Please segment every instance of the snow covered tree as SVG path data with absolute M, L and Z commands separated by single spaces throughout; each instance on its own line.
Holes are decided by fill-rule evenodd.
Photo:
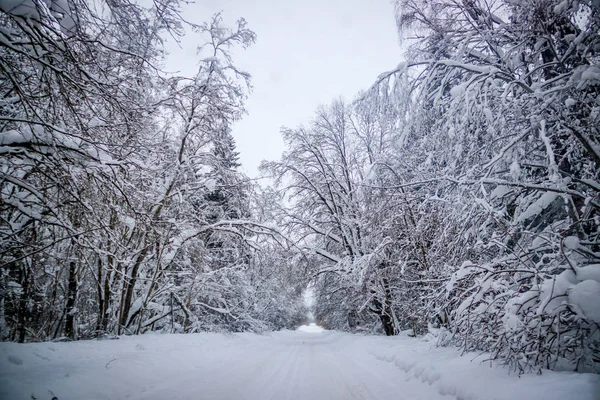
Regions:
M 407 61 L 383 75 L 350 106 L 337 103 L 320 111 L 309 127 L 283 130 L 289 148 L 280 162 L 267 166 L 278 177 L 288 230 L 295 233 L 300 244 L 322 258 L 314 267 L 320 317 L 328 326 L 353 329 L 369 308 L 379 315 L 386 334 L 409 328 L 416 334 L 439 326 L 447 330 L 442 342 L 458 344 L 467 350 L 488 351 L 520 372 L 570 363 L 579 370 L 598 369 L 600 332 L 596 310 L 600 308 L 598 248 L 599 216 L 598 100 L 600 83 L 597 1 L 543 0 L 524 2 L 493 0 L 438 1 L 398 0 L 397 19 L 401 33 L 411 35 Z
M 190 331 L 206 329 L 253 329 L 272 316 L 256 311 L 248 271 L 257 237 L 274 231 L 250 219 L 251 189 L 239 171 L 231 127 L 244 113 L 243 103 L 249 88 L 249 74 L 235 68 L 230 51 L 233 46 L 247 47 L 256 39 L 242 18 L 233 29 L 224 26 L 220 14 L 200 26 L 181 20 L 178 1 L 157 1 L 147 7 L 133 3 L 115 1 L 90 4 L 76 0 L 60 2 L 26 1 L 2 3 L 0 17 L 3 27 L 0 44 L 0 157 L 0 217 L 0 333 L 3 339 L 26 341 L 65 337 L 69 339 L 152 330 Z M 174 76 L 159 69 L 163 56 L 162 35 L 182 36 L 185 26 L 203 34 L 207 44 L 200 47 L 198 72 L 192 77 Z M 234 322 L 249 317 L 253 323 Z
M 407 54 L 409 59 L 394 70 L 381 75 L 372 90 L 377 98 L 381 92 L 407 94 L 400 97 L 411 113 L 397 116 L 404 125 L 398 130 L 396 144 L 399 157 L 389 163 L 398 174 L 396 183 L 388 188 L 403 187 L 445 204 L 436 218 L 429 218 L 423 229 L 433 232 L 427 258 L 439 280 L 438 289 L 445 289 L 445 298 L 430 296 L 431 317 L 436 316 L 451 330 L 450 340 L 469 350 L 488 350 L 520 371 L 541 366 L 552 368 L 566 359 L 582 370 L 598 368 L 598 317 L 592 309 L 598 308 L 597 244 L 598 222 L 598 76 L 598 6 L 592 2 L 556 1 L 546 0 L 523 2 L 474 0 L 458 2 L 409 0 L 397 2 L 398 24 L 403 33 L 414 27 L 418 37 Z
M 149 121 L 146 117 L 152 98 L 149 88 L 139 84 L 153 72 L 148 66 L 156 60 L 157 31 L 165 29 L 158 17 L 153 25 L 148 25 L 146 17 L 163 13 L 157 8 L 145 10 L 133 4 L 114 2 L 105 5 L 111 16 L 107 17 L 83 3 L 23 1 L 3 4 L 1 17 L 4 28 L 0 48 L 2 63 L 0 75 L 3 97 L 0 102 L 2 158 L 2 258 L 4 310 L 19 321 L 15 330 L 3 334 L 23 341 L 26 336 L 40 338 L 63 333 L 74 338 L 78 283 L 90 260 L 84 255 L 97 248 L 96 239 L 105 225 L 104 217 L 100 212 L 105 206 L 92 201 L 97 198 L 121 197 L 112 180 L 127 166 L 126 153 L 136 144 Z
M 361 314 L 364 323 L 373 324 L 375 316 L 386 334 L 390 335 L 398 333 L 398 324 L 394 312 L 388 273 L 387 247 L 391 244 L 387 237 L 381 235 L 381 226 L 385 220 L 385 214 L 375 217 L 385 203 L 362 184 L 369 178 L 369 172 L 388 142 L 388 131 L 377 122 L 376 114 L 365 108 L 359 110 L 341 101 L 334 101 L 331 106 L 320 108 L 309 128 L 286 129 L 282 132 L 290 150 L 283 154 L 282 161 L 263 165 L 277 177 L 284 204 L 291 204 L 284 209 L 286 231 L 311 253 L 323 259 L 320 263 L 312 263 L 317 279 L 317 318 L 332 328 L 348 329 L 356 324 L 354 315 Z

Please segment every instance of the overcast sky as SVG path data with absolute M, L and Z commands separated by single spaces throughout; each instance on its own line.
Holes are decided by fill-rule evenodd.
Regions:
M 339 95 L 350 100 L 359 90 L 368 88 L 381 72 L 392 69 L 401 61 L 401 52 L 398 42 L 392 2 L 388 0 L 200 0 L 187 7 L 184 14 L 187 19 L 199 23 L 207 20 L 216 12 L 222 11 L 225 23 L 231 23 L 243 16 L 257 36 L 257 43 L 244 52 L 236 52 L 234 62 L 252 75 L 253 90 L 246 104 L 248 113 L 233 129 L 242 165 L 242 170 L 253 178 L 258 176 L 257 168 L 263 159 L 278 160 L 284 148 L 280 133 L 281 126 L 295 127 L 310 121 L 317 106 L 328 103 Z M 171 45 L 167 68 L 190 74 L 194 72 L 198 58 L 194 53 L 199 38 L 188 37 L 179 47 Z

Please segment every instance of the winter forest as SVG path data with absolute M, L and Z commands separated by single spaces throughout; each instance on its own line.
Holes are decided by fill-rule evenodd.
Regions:
M 386 335 L 436 333 L 439 345 L 487 353 L 520 374 L 558 368 L 587 372 L 600 372 L 600 4 L 597 0 L 395 0 L 395 19 L 406 52 L 398 67 L 382 73 L 370 86 L 350 99 L 335 99 L 314 111 L 309 124 L 282 128 L 286 149 L 279 160 L 262 162 L 260 181 L 240 173 L 239 154 L 232 133 L 233 125 L 245 115 L 245 100 L 252 95 L 251 74 L 235 66 L 234 50 L 251 47 L 257 37 L 243 18 L 230 27 L 219 13 L 196 22 L 181 13 L 181 0 L 0 0 L 0 340 L 28 342 L 106 338 L 157 331 L 172 333 L 267 331 L 296 328 L 311 311 L 319 325 L 333 330 Z M 164 70 L 164 37 L 179 38 L 191 31 L 203 34 L 195 74 L 182 77 Z M 314 307 L 308 310 L 302 298 L 308 287 L 315 295 Z

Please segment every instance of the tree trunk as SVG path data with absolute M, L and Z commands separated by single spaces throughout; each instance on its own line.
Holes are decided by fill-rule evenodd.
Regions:
M 107 255 L 106 264 L 106 269 L 104 279 L 103 288 L 99 288 L 99 290 L 103 290 L 103 294 L 101 294 L 102 302 L 99 307 L 99 325 L 98 330 L 106 333 L 108 330 L 108 324 L 110 319 L 109 310 L 111 305 L 112 297 L 111 289 L 116 281 L 116 277 L 120 271 L 121 267 L 121 263 L 118 263 L 115 270 L 115 259 L 112 253 L 112 242 L 109 235 L 106 242 L 106 251 Z M 111 231 L 115 229 L 115 226 L 118 219 L 117 215 L 114 211 L 111 215 L 109 222 L 109 227 Z M 99 275 L 99 286 L 100 284 L 101 268 L 99 264 L 98 277 Z
M 103 292 L 102 287 L 102 261 L 100 256 L 98 256 L 97 265 L 97 281 L 98 303 L 98 316 L 96 326 L 96 331 L 99 332 L 102 330 L 102 325 L 104 317 L 105 301 Z
M 69 265 L 68 289 L 66 309 L 65 336 L 73 340 L 75 339 L 75 317 L 74 315 L 76 311 L 75 306 L 76 303 L 77 289 L 76 265 L 75 261 L 71 261 Z
M 120 325 L 123 327 L 127 327 L 129 321 L 129 317 L 133 296 L 135 285 L 137 280 L 137 276 L 139 269 L 147 254 L 149 250 L 149 246 L 147 246 L 139 254 L 133 267 L 132 272 L 130 279 L 124 279 L 124 283 L 125 297 L 122 306 L 122 311 Z
M 388 309 L 378 300 L 374 298 L 373 303 L 373 307 L 372 311 L 378 315 L 382 324 L 382 327 L 386 336 L 391 336 L 396 335 L 396 331 L 394 321 L 392 316 Z
M 381 317 L 383 326 L 387 336 L 397 335 L 398 331 L 395 322 L 393 311 L 392 302 L 391 290 L 389 285 L 389 281 L 386 277 L 382 277 L 382 284 L 384 288 L 385 298 L 384 308 Z
M 386 314 L 381 314 L 380 317 L 383 328 L 386 335 L 387 336 L 393 336 L 396 334 L 394 325 L 392 317 Z
M 24 343 L 26 338 L 26 325 L 25 327 L 28 312 L 27 309 L 27 301 L 29 297 L 29 276 L 26 265 L 22 270 L 21 284 L 22 290 L 21 296 L 19 300 L 19 310 L 17 322 L 17 330 L 18 334 L 17 339 L 19 343 Z
M 108 331 L 109 314 L 109 310 L 111 301 L 110 280 L 110 271 L 107 271 L 104 281 L 104 293 L 103 297 L 104 299 L 103 306 L 101 310 L 101 322 L 100 329 L 104 332 Z
M 384 277 L 381 278 L 381 283 L 384 290 L 384 300 L 383 304 L 377 297 L 372 300 L 372 308 L 369 309 L 378 315 L 382 324 L 382 328 L 387 336 L 392 336 L 397 335 L 398 332 L 393 315 L 393 309 L 392 305 L 391 292 L 388 279 Z M 372 290 L 372 294 L 376 295 L 376 291 Z M 380 267 L 386 266 L 383 262 Z

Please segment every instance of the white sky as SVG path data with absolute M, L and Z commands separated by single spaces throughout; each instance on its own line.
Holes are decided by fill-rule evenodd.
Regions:
M 246 104 L 248 113 L 233 129 L 243 171 L 253 178 L 258 176 L 258 166 L 263 159 L 278 160 L 284 149 L 280 133 L 281 126 L 295 127 L 310 121 L 317 106 L 328 103 L 340 96 L 350 100 L 359 90 L 368 88 L 380 73 L 394 68 L 402 58 L 398 42 L 392 0 L 199 0 L 185 10 L 184 17 L 196 23 L 207 21 L 215 12 L 223 11 L 224 22 L 230 24 L 242 16 L 257 35 L 257 43 L 244 52 L 236 52 L 234 60 L 239 67 L 252 75 L 253 90 Z M 190 35 L 182 43 L 182 49 L 169 45 L 170 55 L 166 65 L 168 69 L 190 74 L 194 72 L 198 58 L 195 52 L 199 39 Z

